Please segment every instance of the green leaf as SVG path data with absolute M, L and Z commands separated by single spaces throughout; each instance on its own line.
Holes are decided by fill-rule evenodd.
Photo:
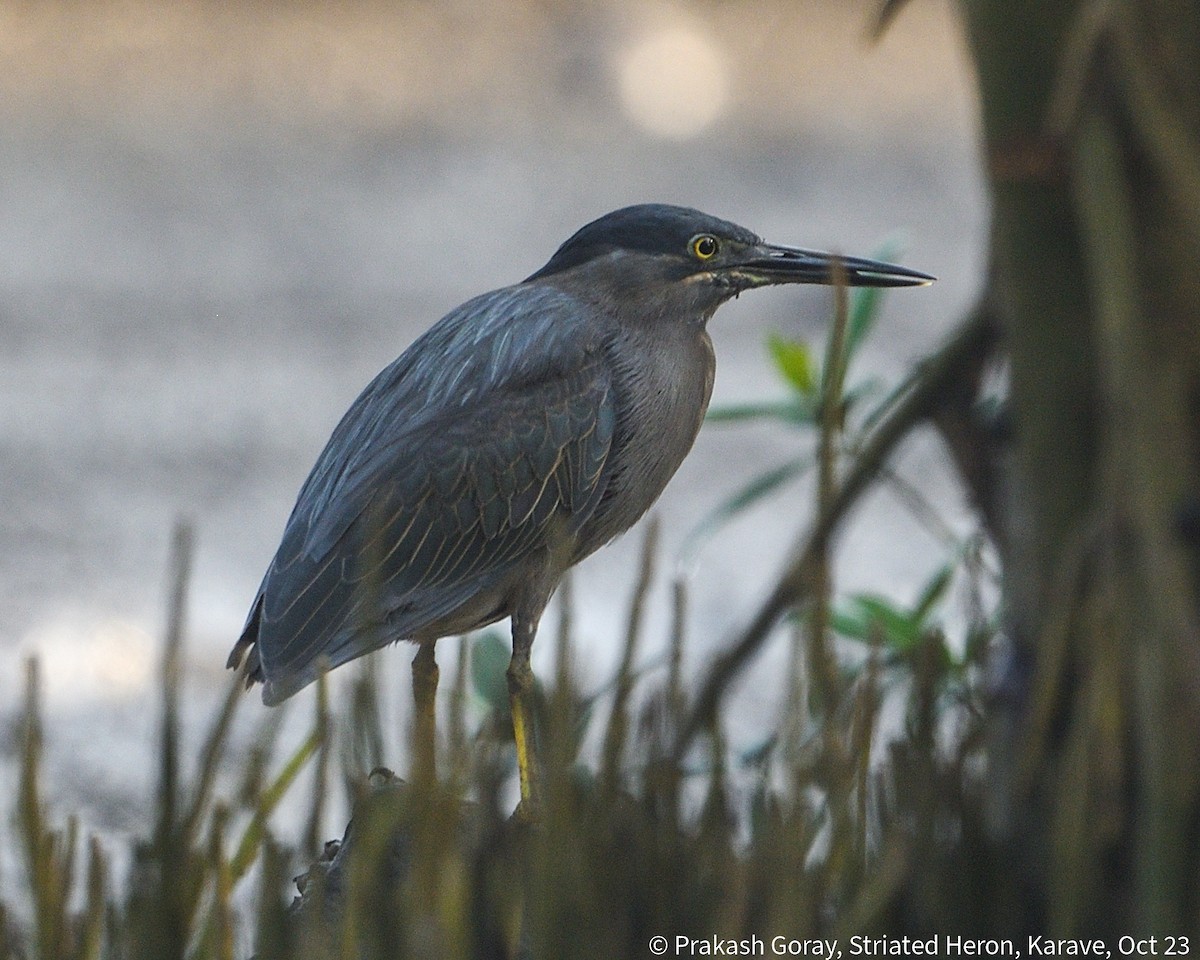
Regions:
M 870 287 L 855 288 L 851 297 L 850 314 L 847 330 L 847 345 L 846 349 L 847 363 L 851 360 L 874 326 L 881 301 L 882 288 Z
M 860 611 L 853 611 L 843 607 L 834 609 L 830 614 L 830 626 L 835 633 L 843 637 L 864 642 L 871 640 L 871 621 L 863 616 Z
M 710 538 L 718 530 L 734 517 L 773 492 L 789 481 L 800 476 L 812 466 L 812 458 L 804 458 L 789 462 L 755 477 L 736 493 L 721 503 L 706 515 L 702 521 L 688 534 L 680 550 L 680 557 L 686 564 Z
M 946 564 L 935 573 L 926 584 L 913 610 L 913 618 L 923 624 L 934 607 L 945 595 L 952 581 L 953 575 L 953 568 L 952 564 Z
M 872 631 L 879 630 L 881 638 L 885 645 L 899 651 L 906 651 L 912 648 L 921 636 L 921 624 L 909 614 L 895 607 L 891 601 L 881 596 L 865 594 L 853 596 L 851 601 L 858 609 L 861 620 L 869 625 Z
M 768 338 L 768 347 L 777 368 L 791 386 L 803 395 L 812 395 L 816 385 L 811 352 L 807 344 L 802 341 L 794 341 L 772 333 Z
M 493 709 L 503 711 L 508 709 L 508 692 L 506 672 L 510 658 L 509 646 L 497 630 L 487 630 L 474 639 L 471 650 L 471 675 L 472 685 L 477 695 Z
M 855 354 L 857 349 L 869 334 L 877 319 L 883 293 L 885 288 L 871 287 L 854 288 L 851 300 L 847 333 L 846 356 L 848 365 Z M 903 245 L 897 237 L 885 241 L 872 252 L 871 258 L 888 262 L 894 262 L 899 259 L 903 251 Z
M 712 408 L 707 412 L 706 422 L 740 422 L 763 419 L 795 423 L 813 423 L 812 405 L 806 402 L 791 399 L 780 401 L 728 405 Z

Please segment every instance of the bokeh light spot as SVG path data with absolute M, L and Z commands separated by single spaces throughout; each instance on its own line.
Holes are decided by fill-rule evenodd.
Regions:
M 675 26 L 641 35 L 618 54 L 617 73 L 623 107 L 632 120 L 649 133 L 665 138 L 688 139 L 701 133 L 722 115 L 729 100 L 729 72 L 725 56 L 717 43 L 693 27 Z
M 153 638 L 141 627 L 128 621 L 112 619 L 89 625 L 80 617 L 65 617 L 60 620 L 45 624 L 25 639 L 25 654 L 37 656 L 40 661 L 43 696 L 54 707 L 70 706 L 101 701 L 120 701 L 144 696 L 151 687 L 158 656 Z

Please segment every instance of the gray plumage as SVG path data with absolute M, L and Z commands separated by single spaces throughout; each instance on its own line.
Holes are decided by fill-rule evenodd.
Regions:
M 276 704 L 314 680 L 322 664 L 330 669 L 398 639 L 428 642 L 514 615 L 531 633 L 561 573 L 630 527 L 653 504 L 692 446 L 711 395 L 715 362 L 705 324 L 719 305 L 746 288 L 781 282 L 831 282 L 829 256 L 768 245 L 745 229 L 686 208 L 646 205 L 617 211 L 583 228 L 527 281 L 476 297 L 446 315 L 371 382 L 342 419 L 303 486 L 229 663 L 235 667 L 249 651 L 248 679 L 264 683 L 263 701 Z M 925 274 L 849 257 L 842 262 L 848 283 L 885 286 L 929 282 Z

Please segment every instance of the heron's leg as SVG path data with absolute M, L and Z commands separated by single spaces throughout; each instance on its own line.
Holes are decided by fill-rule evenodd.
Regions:
M 533 700 L 534 678 L 530 664 L 530 655 L 538 620 L 515 614 L 512 621 L 513 653 L 507 672 L 507 677 L 520 784 L 521 805 L 525 816 L 535 816 L 541 800 L 540 781 L 535 743 Z
M 433 782 L 436 778 L 436 694 L 439 672 L 435 657 L 435 641 L 420 643 L 412 664 L 412 684 L 415 706 L 413 730 L 413 779 L 418 782 Z

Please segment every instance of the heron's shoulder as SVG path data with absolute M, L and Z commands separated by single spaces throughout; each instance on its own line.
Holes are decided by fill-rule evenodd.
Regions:
M 581 304 L 567 293 L 538 285 L 515 285 L 480 295 L 448 313 L 371 381 L 343 416 L 303 487 L 293 515 L 294 521 L 309 522 L 358 479 L 382 472 L 395 475 L 396 461 L 428 435 L 469 416 L 499 391 L 534 395 L 595 365 L 607 336 L 601 325 L 589 322 Z
M 454 309 L 413 343 L 381 377 L 380 387 L 389 390 L 400 388 L 424 408 L 466 405 L 497 388 L 535 382 L 572 371 L 601 347 L 609 335 L 605 318 L 595 316 L 586 304 L 567 292 L 543 285 L 520 284 L 483 293 Z
M 318 562 L 365 509 L 381 483 L 399 491 L 421 488 L 444 445 L 438 440 L 478 421 L 482 413 L 519 408 L 522 404 L 539 408 L 580 391 L 582 382 L 603 393 L 606 388 L 603 323 L 589 322 L 583 306 L 568 294 L 549 287 L 518 285 L 483 294 L 448 313 L 371 382 L 342 418 L 302 489 L 285 534 L 285 545 L 294 540 L 293 552 Z M 500 435 L 489 432 L 478 438 L 481 446 Z
M 590 338 L 580 335 L 603 326 L 604 318 L 597 315 L 594 307 L 569 290 L 550 284 L 524 282 L 490 291 L 472 298 L 450 312 L 429 330 L 426 336 L 433 340 L 450 339 L 462 342 L 464 347 L 481 345 L 491 338 L 511 332 L 525 334 L 535 346 L 534 337 L 543 336 L 548 347 L 563 342 L 584 343 Z

